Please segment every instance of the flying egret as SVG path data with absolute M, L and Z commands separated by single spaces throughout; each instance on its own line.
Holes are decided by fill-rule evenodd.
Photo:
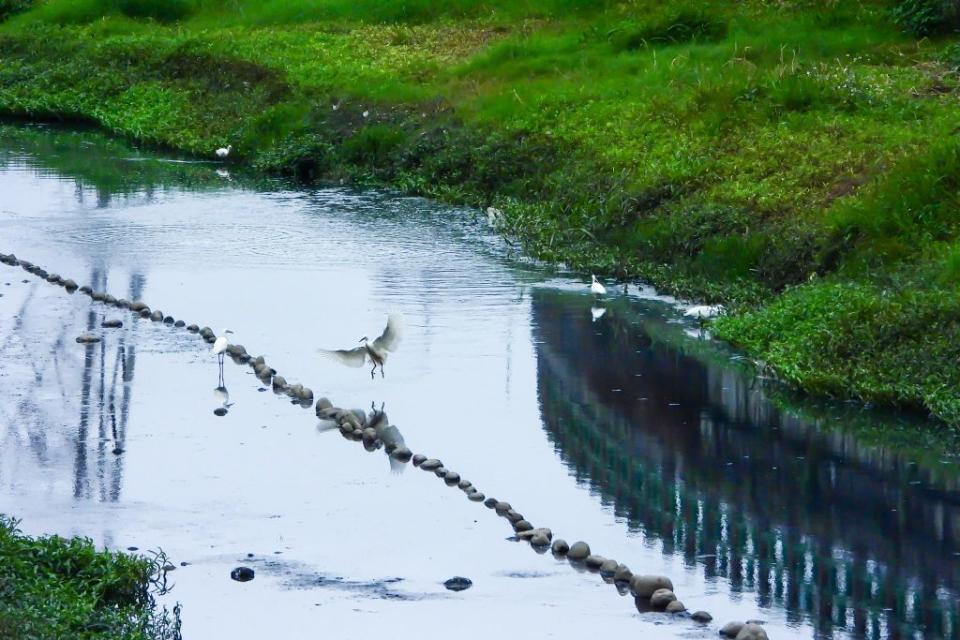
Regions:
M 598 281 L 595 275 L 591 275 L 592 280 L 590 289 L 593 294 L 598 295 L 606 295 L 607 291 L 604 285 Z
M 226 158 L 230 153 L 232 149 L 232 145 L 228 145 L 227 147 L 223 147 L 216 149 L 215 154 L 219 158 Z
M 384 377 L 384 370 L 383 366 L 389 354 L 396 350 L 400 342 L 402 330 L 402 317 L 397 314 L 389 314 L 384 332 L 372 342 L 365 336 L 360 339 L 361 346 L 352 349 L 344 350 L 319 350 L 323 354 L 336 359 L 346 366 L 355 367 L 363 366 L 368 358 L 374 363 L 371 372 L 371 378 L 374 377 L 376 369 L 380 367 L 382 377 Z

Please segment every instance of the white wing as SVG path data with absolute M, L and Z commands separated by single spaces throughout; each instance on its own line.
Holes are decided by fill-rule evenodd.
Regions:
M 387 324 L 383 332 L 373 343 L 373 347 L 378 351 L 383 351 L 390 352 L 395 351 L 399 344 L 401 339 L 402 329 L 402 317 L 397 314 L 391 314 L 388 318 Z
M 225 351 L 228 345 L 228 341 L 225 336 L 221 336 L 216 339 L 210 353 L 217 355 Z
M 350 350 L 320 350 L 319 352 L 323 355 L 334 359 L 347 366 L 356 368 L 363 366 L 366 360 L 367 353 L 364 345 Z

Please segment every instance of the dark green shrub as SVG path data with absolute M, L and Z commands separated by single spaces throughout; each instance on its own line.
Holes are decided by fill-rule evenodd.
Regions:
M 893 10 L 893 16 L 897 23 L 910 32 L 918 36 L 927 36 L 960 31 L 960 0 L 899 0 Z
M 171 22 L 188 17 L 196 8 L 196 0 L 117 0 L 117 6 L 121 13 L 129 17 L 137 19 L 145 18 L 155 20 L 159 22 Z
M 34 0 L 0 0 L 0 22 L 1 22 L 16 14 L 30 9 L 34 3 Z
M 727 23 L 705 13 L 682 11 L 676 14 L 649 24 L 626 27 L 614 31 L 611 35 L 611 41 L 616 51 L 631 51 L 645 47 L 696 41 L 716 41 L 726 36 L 728 28 Z

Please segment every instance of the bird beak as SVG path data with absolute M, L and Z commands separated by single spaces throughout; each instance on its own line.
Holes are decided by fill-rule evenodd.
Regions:
M 231 330 L 228 329 L 223 333 L 228 334 L 232 334 L 235 333 Z
M 369 339 L 365 336 L 358 341 L 360 342 L 364 342 L 368 340 Z

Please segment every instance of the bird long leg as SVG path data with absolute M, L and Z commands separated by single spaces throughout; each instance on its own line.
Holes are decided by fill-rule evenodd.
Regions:
M 377 366 L 375 360 L 372 368 L 371 371 L 371 379 L 374 379 L 375 377 L 375 373 Z

